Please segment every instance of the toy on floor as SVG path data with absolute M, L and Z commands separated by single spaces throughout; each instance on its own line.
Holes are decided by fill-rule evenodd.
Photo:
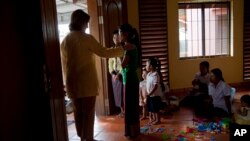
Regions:
M 170 135 L 169 135 L 165 133 L 162 135 L 163 141 L 166 141 L 170 139 Z
M 147 133 L 147 132 L 149 128 L 147 127 L 141 127 L 140 130 L 141 133 L 143 134 Z
M 218 120 L 215 122 L 194 122 L 196 123 L 192 126 L 190 126 L 186 127 L 186 130 L 177 130 L 173 128 L 167 128 L 167 130 L 165 126 L 158 127 L 160 126 L 146 125 L 142 127 L 141 128 L 141 133 L 144 134 L 162 134 L 162 137 L 163 141 L 171 141 L 169 140 L 176 141 L 215 141 L 215 138 L 213 134 L 217 134 L 219 133 L 224 134 L 228 133 L 229 129 L 229 125 L 231 121 L 229 118 L 224 118 L 219 120 Z
M 147 134 L 158 133 L 162 133 L 166 130 L 165 129 L 164 127 L 160 127 L 160 128 L 158 127 L 154 128 L 153 126 L 149 125 L 145 125 L 145 126 L 140 128 L 140 132 L 143 134 Z
M 229 131 L 229 125 L 231 121 L 232 120 L 228 118 L 224 118 L 220 120 L 219 120 L 216 122 L 207 122 L 195 121 L 195 128 L 200 132 L 205 132 L 205 131 L 213 133 L 219 133 L 223 132 L 224 133 Z

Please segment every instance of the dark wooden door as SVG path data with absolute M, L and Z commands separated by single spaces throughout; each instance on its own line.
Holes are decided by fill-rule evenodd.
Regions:
M 55 8 L 55 1 L 47 0 L 43 0 L 39 1 L 6 1 L 1 4 L 0 13 L 1 23 L 0 29 L 2 34 L 0 34 L 1 48 L 0 54 L 1 78 L 0 84 L 1 106 L 1 112 L 0 141 L 20 141 L 25 140 L 29 141 L 33 140 L 40 141 L 64 141 L 68 140 L 67 136 L 66 119 L 65 110 L 63 100 L 62 81 L 59 51 L 59 44 L 57 30 Z
M 102 14 L 100 14 L 103 19 L 103 35 L 104 43 L 106 47 L 111 47 L 113 44 L 113 31 L 118 28 L 121 24 L 126 23 L 127 23 L 127 1 L 125 0 L 102 0 Z M 106 87 L 105 97 L 107 99 L 108 103 L 106 103 L 108 106 L 109 110 L 109 114 L 113 114 L 116 110 L 114 103 L 114 101 L 112 89 L 111 78 L 107 70 L 107 62 L 105 59 L 104 64 L 104 65 L 106 69 L 104 72 L 104 76 L 106 81 L 104 86 Z
M 112 34 L 114 30 L 118 28 L 121 24 L 126 23 L 127 23 L 127 5 L 126 0 L 103 0 L 103 15 L 105 36 L 106 46 L 109 47 L 113 44 L 113 36 Z
M 40 6 L 41 8 L 41 17 L 42 33 L 44 53 L 44 65 L 43 65 L 45 85 L 45 92 L 49 97 L 51 116 L 53 127 L 53 133 L 54 141 L 64 141 L 68 140 L 68 134 L 66 117 L 64 99 L 63 85 L 62 76 L 61 62 L 60 57 L 60 51 L 59 36 L 58 31 L 57 18 L 56 5 L 55 0 L 41 0 Z

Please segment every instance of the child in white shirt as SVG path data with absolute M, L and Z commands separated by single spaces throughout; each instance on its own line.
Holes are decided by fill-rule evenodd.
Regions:
M 159 124 L 160 122 L 160 118 L 159 113 L 161 106 L 161 97 L 160 97 L 162 92 L 161 89 L 160 81 L 160 77 L 157 71 L 157 69 L 161 69 L 157 67 L 158 65 L 157 59 L 151 58 L 146 62 L 146 68 L 148 72 L 146 81 L 147 93 L 148 93 L 147 100 L 147 108 L 148 106 L 150 124 Z
M 146 114 L 147 110 L 146 103 L 147 96 L 146 81 L 147 73 L 146 69 L 143 69 L 142 75 L 143 81 L 140 82 L 139 87 L 139 104 L 142 108 L 142 115 L 141 120 L 142 120 L 146 119 L 147 113 Z

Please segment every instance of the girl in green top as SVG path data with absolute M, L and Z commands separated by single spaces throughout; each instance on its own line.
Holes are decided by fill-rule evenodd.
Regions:
M 119 31 L 120 38 L 123 43 L 123 46 L 125 50 L 125 53 L 122 62 L 122 73 L 123 77 L 124 93 L 124 102 L 125 118 L 124 116 L 125 122 L 125 136 L 129 138 L 133 138 L 137 137 L 140 133 L 139 111 L 139 80 L 137 75 L 138 63 L 138 47 L 139 40 L 137 32 L 130 24 L 124 24 L 120 26 Z

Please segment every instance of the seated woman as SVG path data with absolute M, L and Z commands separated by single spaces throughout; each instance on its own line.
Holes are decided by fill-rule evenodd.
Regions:
M 226 84 L 223 77 L 222 72 L 219 68 L 214 68 L 216 69 L 211 70 L 211 82 L 209 85 L 208 89 L 210 98 L 208 101 L 208 106 L 210 107 L 207 107 L 209 111 L 208 113 L 211 114 L 207 116 L 218 117 L 224 117 L 229 116 L 231 115 L 231 111 L 230 90 L 230 86 Z
M 246 94 L 247 95 L 243 95 L 240 100 L 241 102 L 241 107 L 239 111 L 234 116 L 235 123 L 242 125 L 250 125 L 250 95 Z

